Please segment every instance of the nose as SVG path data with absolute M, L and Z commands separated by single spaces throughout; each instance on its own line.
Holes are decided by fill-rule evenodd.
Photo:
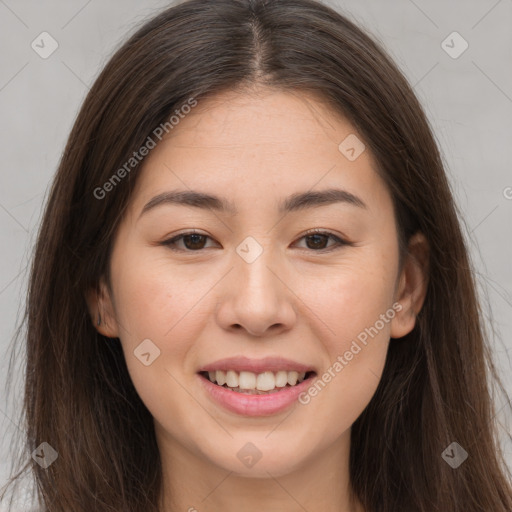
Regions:
M 260 337 L 278 333 L 289 329 L 294 325 L 297 315 L 294 306 L 295 295 L 289 286 L 283 269 L 272 256 L 270 250 L 266 250 L 254 261 L 249 263 L 235 254 L 233 259 L 234 267 L 223 281 L 220 297 L 218 301 L 216 314 L 218 323 L 226 330 L 234 331 L 243 329 L 252 336 Z

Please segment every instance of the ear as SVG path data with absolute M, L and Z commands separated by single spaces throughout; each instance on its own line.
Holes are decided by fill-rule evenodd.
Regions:
M 396 312 L 395 316 L 391 322 L 391 330 L 390 334 L 391 338 L 401 338 L 413 330 L 416 322 L 416 318 L 422 307 L 425 299 L 429 277 L 429 248 L 428 243 L 423 233 L 417 232 L 410 239 L 407 252 L 395 294 L 395 300 L 402 305 L 402 309 Z
M 87 290 L 86 295 L 86 300 L 89 312 L 95 329 L 101 334 L 107 337 L 114 338 L 118 337 L 118 327 L 114 311 L 112 297 L 103 277 L 102 277 L 97 287 Z

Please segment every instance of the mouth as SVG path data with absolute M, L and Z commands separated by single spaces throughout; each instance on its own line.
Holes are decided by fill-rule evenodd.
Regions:
M 281 392 L 287 389 L 293 388 L 305 381 L 312 379 L 316 376 L 316 372 L 312 371 L 300 372 L 293 370 L 266 371 L 261 373 L 256 373 L 248 371 L 222 370 L 217 370 L 213 371 L 203 371 L 197 372 L 201 377 L 217 386 L 231 391 L 236 393 L 248 395 L 267 395 Z

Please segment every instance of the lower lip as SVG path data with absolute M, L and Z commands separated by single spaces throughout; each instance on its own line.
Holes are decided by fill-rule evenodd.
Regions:
M 206 378 L 198 374 L 198 376 L 206 390 L 216 402 L 228 410 L 241 415 L 250 416 L 269 416 L 284 411 L 292 404 L 297 401 L 299 395 L 311 385 L 314 375 L 311 377 L 294 386 L 288 386 L 277 392 L 261 395 L 252 395 L 236 392 L 213 383 Z

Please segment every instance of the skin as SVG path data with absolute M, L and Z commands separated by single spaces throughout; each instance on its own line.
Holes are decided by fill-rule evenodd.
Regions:
M 401 274 L 398 267 L 398 240 L 391 199 L 368 148 L 354 161 L 349 161 L 337 148 L 348 134 L 358 134 L 352 125 L 311 94 L 255 89 L 243 92 L 227 92 L 199 103 L 146 158 L 129 207 L 117 232 L 111 262 L 111 293 L 103 281 L 100 295 L 89 297 L 91 315 L 101 314 L 102 324 L 95 327 L 106 336 L 120 338 L 132 382 L 153 416 L 164 476 L 162 510 L 212 512 L 322 510 L 328 512 L 363 512 L 360 502 L 351 499 L 348 465 L 351 426 L 369 402 L 381 378 L 390 337 L 400 338 L 412 330 L 426 293 L 428 244 L 421 234 L 413 236 Z M 201 366 L 225 357 L 243 355 L 258 359 L 267 356 L 281 356 L 316 367 L 319 376 L 348 350 L 359 333 L 371 326 L 397 302 L 403 307 L 306 406 L 295 402 L 286 412 L 264 417 L 246 417 L 225 410 L 209 399 L 196 374 Z M 227 197 L 240 210 L 237 215 L 167 203 L 140 215 L 145 204 L 159 193 L 176 189 L 192 189 Z M 340 202 L 279 216 L 276 204 L 292 193 L 342 187 L 365 201 L 367 209 Z M 264 251 L 253 263 L 247 263 L 235 250 L 248 235 L 256 239 Z M 160 356 L 147 367 L 132 352 L 147 337 L 160 349 Z M 337 243 L 326 237 L 317 241 L 304 238 L 305 231 L 319 227 L 353 243 L 326 252 Z M 236 453 L 249 441 L 263 454 L 251 469 L 242 464 Z M 210 238 L 177 242 L 178 253 L 160 242 L 193 229 Z

